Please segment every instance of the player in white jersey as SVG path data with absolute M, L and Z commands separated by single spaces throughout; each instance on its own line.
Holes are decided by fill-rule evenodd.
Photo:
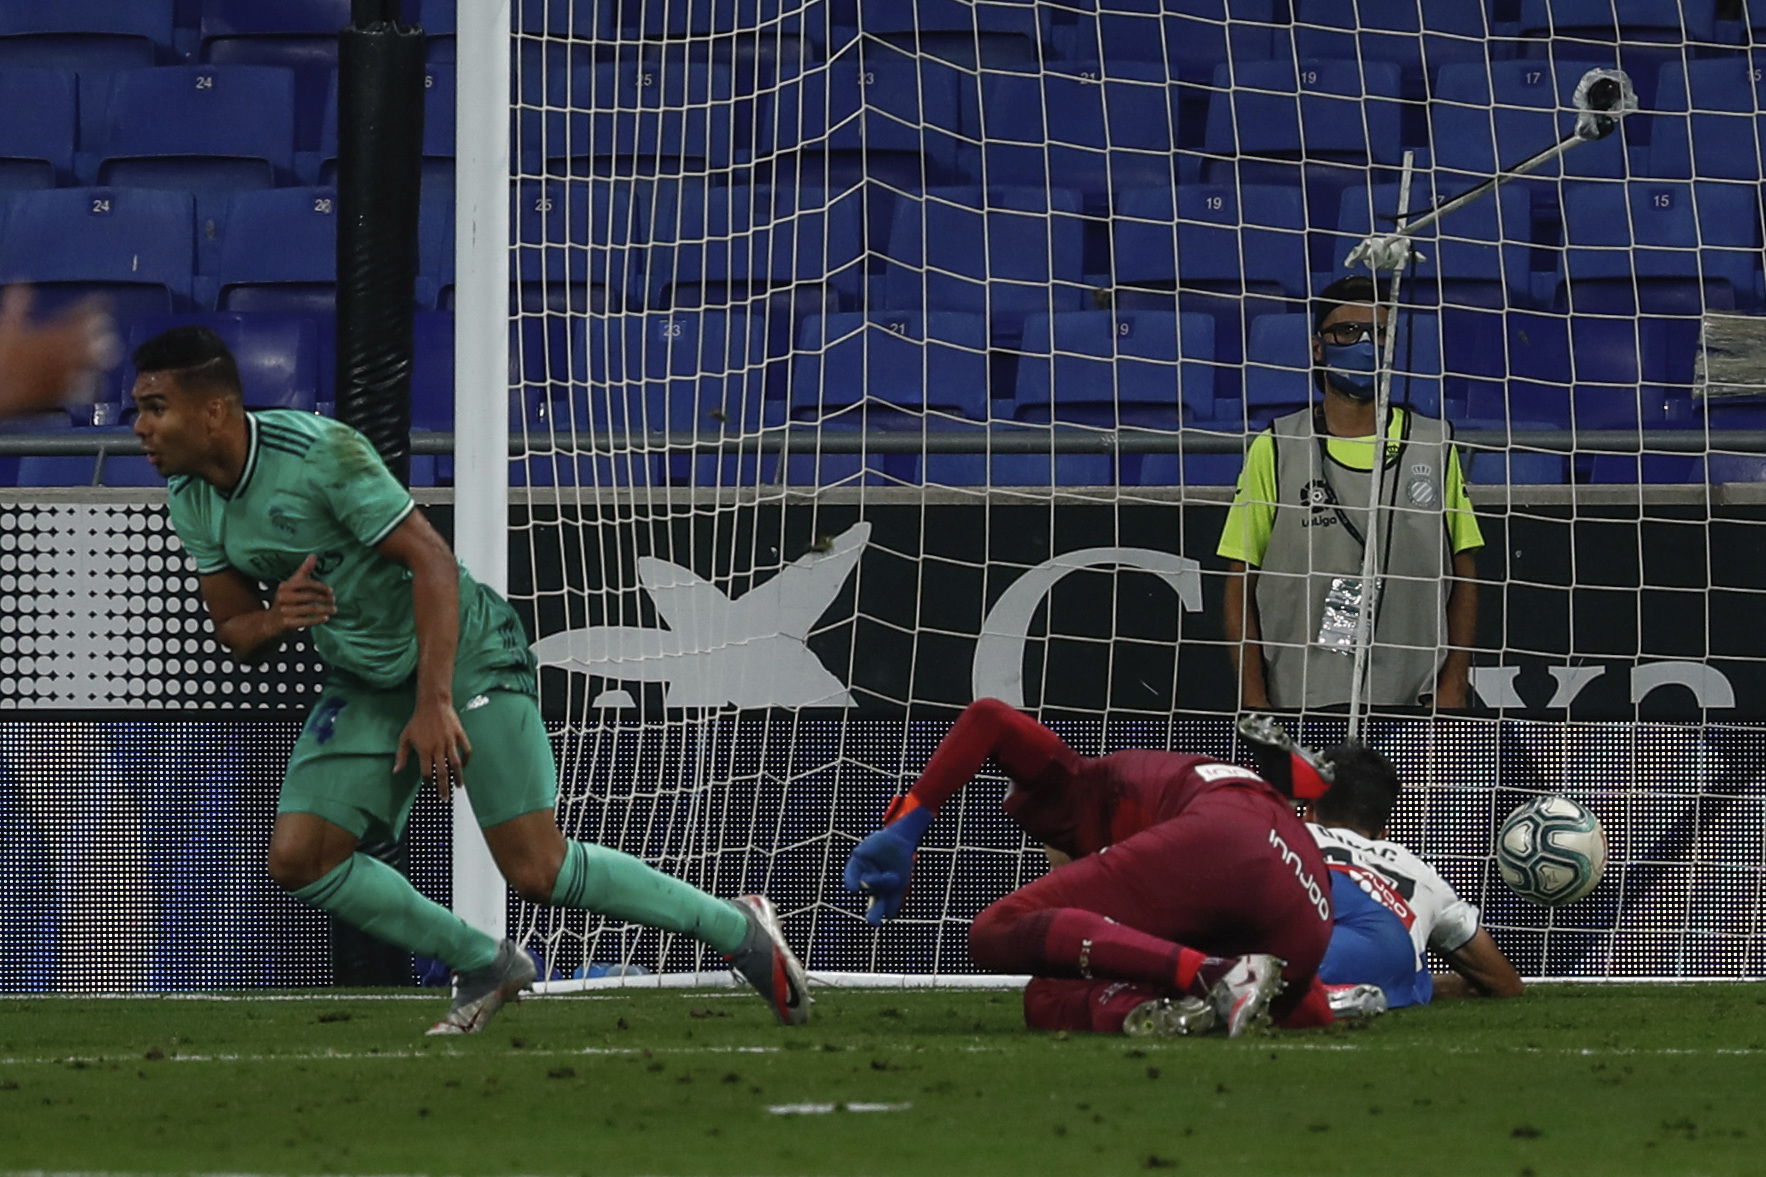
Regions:
M 1520 977 L 1479 921 L 1479 909 L 1460 898 L 1434 868 L 1403 846 L 1386 839 L 1387 826 L 1401 787 L 1396 771 L 1382 755 L 1359 744 L 1327 749 L 1322 758 L 1334 765 L 1363 760 L 1354 772 L 1338 773 L 1338 783 L 1308 806 L 1306 816 L 1332 877 L 1333 928 L 1331 942 L 1317 976 L 1328 986 L 1373 984 L 1384 990 L 1390 1008 L 1429 1002 L 1432 997 L 1465 996 L 1513 997 L 1524 992 Z M 1428 971 L 1425 952 L 1432 949 L 1444 958 L 1454 973 L 1435 977 Z

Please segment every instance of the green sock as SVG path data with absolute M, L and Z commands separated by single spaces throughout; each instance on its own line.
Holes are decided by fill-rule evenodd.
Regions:
M 634 857 L 597 845 L 571 841 L 551 892 L 554 903 L 668 931 L 689 934 L 725 954 L 736 950 L 747 936 L 747 917 L 735 906 L 654 869 Z
M 465 923 L 448 910 L 420 895 L 403 875 L 377 859 L 358 852 L 316 882 L 293 892 L 296 897 L 331 913 L 350 924 L 386 942 L 435 959 L 460 972 L 486 966 L 496 958 L 498 941 Z

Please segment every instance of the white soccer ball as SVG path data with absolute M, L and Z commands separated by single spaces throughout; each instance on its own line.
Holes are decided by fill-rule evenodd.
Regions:
M 1497 836 L 1496 863 L 1504 882 L 1520 896 L 1539 905 L 1554 906 L 1570 903 L 1589 894 L 1603 878 L 1607 856 L 1606 838 L 1598 816 L 1581 805 L 1563 796 L 1546 796 L 1529 801 L 1513 811 L 1503 824 Z

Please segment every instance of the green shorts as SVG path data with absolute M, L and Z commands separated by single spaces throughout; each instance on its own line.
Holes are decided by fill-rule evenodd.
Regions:
M 314 706 L 290 758 L 280 794 L 278 812 L 312 813 L 361 837 L 395 838 L 401 834 L 422 781 L 413 762 L 396 774 L 393 769 L 400 734 L 414 710 L 414 689 L 373 690 L 331 685 Z M 557 766 L 534 698 L 519 692 L 492 690 L 455 701 L 472 750 L 463 781 L 479 826 L 491 827 L 527 813 L 555 808 L 557 793 Z

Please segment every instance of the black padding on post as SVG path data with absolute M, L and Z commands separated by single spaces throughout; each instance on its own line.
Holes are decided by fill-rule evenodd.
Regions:
M 345 28 L 340 35 L 338 126 L 337 362 L 338 418 L 368 435 L 400 482 L 408 482 L 411 375 L 425 84 L 425 38 L 421 30 L 379 21 L 369 26 Z

